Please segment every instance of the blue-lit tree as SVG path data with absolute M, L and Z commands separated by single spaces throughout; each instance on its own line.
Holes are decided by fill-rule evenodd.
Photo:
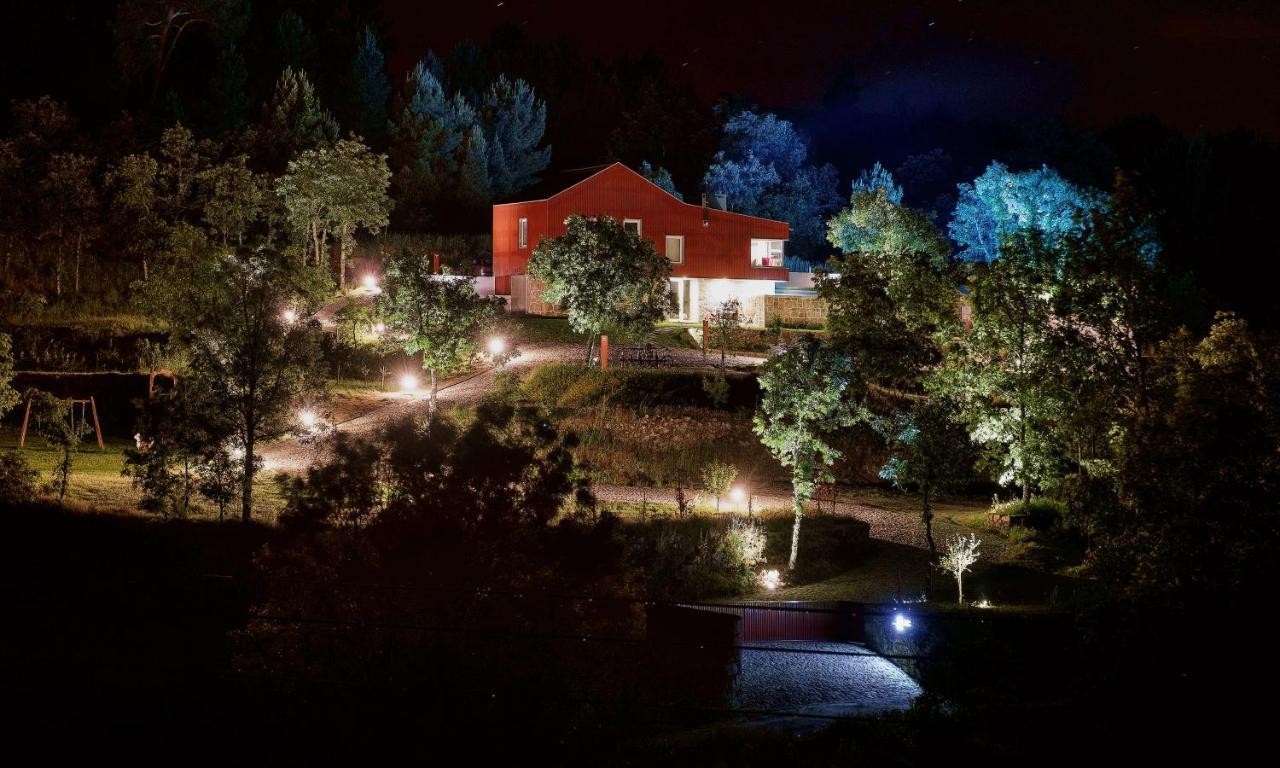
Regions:
M 958 256 L 965 261 L 990 263 L 1000 257 L 1002 247 L 1011 237 L 1034 233 L 1050 245 L 1062 238 L 1082 231 L 1091 212 L 1103 206 L 1103 198 L 1096 192 L 1073 185 L 1048 166 L 1035 170 L 1013 173 L 1002 163 L 994 162 L 973 182 L 958 185 L 958 200 L 947 231 L 958 247 Z
M 676 188 L 670 171 L 661 166 L 654 167 L 647 160 L 642 162 L 641 169 L 641 174 L 650 181 L 679 200 L 683 200 L 683 197 Z
M 725 197 L 729 210 L 786 221 L 791 227 L 789 247 L 793 254 L 811 261 L 822 261 L 829 250 L 825 243 L 824 215 L 838 206 L 837 173 L 830 164 L 817 167 L 806 163 L 808 146 L 791 123 L 774 115 L 743 111 L 729 119 L 725 126 L 721 147 L 703 180 L 711 194 Z
M 384 135 L 392 89 L 387 75 L 384 56 L 373 28 L 366 26 L 359 34 L 356 56 L 353 61 L 351 74 L 356 128 L 369 140 Z
M 504 197 L 520 190 L 538 181 L 538 176 L 550 163 L 551 147 L 539 147 L 545 131 L 546 115 L 546 103 L 537 98 L 533 88 L 525 80 L 517 79 L 513 82 L 504 75 L 499 75 L 483 97 L 480 112 L 490 153 L 490 185 L 495 196 Z
M 861 172 L 858 178 L 853 181 L 851 187 L 854 197 L 860 193 L 883 190 L 887 201 L 896 206 L 902 204 L 903 196 L 903 188 L 897 184 L 892 174 L 877 161 L 871 168 Z

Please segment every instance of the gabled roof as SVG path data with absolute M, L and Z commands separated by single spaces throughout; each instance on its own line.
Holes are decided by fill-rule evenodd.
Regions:
M 689 203 L 679 199 L 638 172 L 621 162 L 615 162 L 604 166 L 594 166 L 570 170 L 558 173 L 518 193 L 519 199 L 495 204 L 495 206 L 544 201 L 556 196 L 579 184 L 616 167 L 620 168 L 643 181 L 669 197 L 676 203 L 698 209 L 703 207 L 699 204 Z M 781 221 L 758 216 L 711 208 L 711 215 L 722 215 L 737 216 L 785 224 Z

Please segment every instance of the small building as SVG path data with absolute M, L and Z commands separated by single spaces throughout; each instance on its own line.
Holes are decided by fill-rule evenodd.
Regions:
M 610 216 L 648 240 L 672 263 L 672 288 L 677 308 L 671 319 L 696 323 L 726 299 L 739 298 L 747 325 L 764 325 L 777 313 L 789 324 L 821 325 L 825 320 L 825 307 L 808 291 L 791 285 L 783 256 L 790 229 L 786 223 L 683 202 L 624 165 L 615 163 L 583 177 L 564 179 L 527 192 L 531 200 L 493 205 L 493 262 L 496 294 L 507 296 L 511 310 L 540 314 L 558 314 L 558 308 L 541 301 L 541 284 L 525 275 L 529 258 L 541 239 L 565 234 L 565 220 L 571 215 Z

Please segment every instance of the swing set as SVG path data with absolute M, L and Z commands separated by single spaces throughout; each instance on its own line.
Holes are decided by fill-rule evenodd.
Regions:
M 73 428 L 76 422 L 76 406 L 80 405 L 80 419 L 82 423 L 87 419 L 87 415 L 91 412 L 93 421 L 94 431 L 99 450 L 104 450 L 104 444 L 95 399 L 91 396 L 87 398 L 69 398 L 65 400 L 71 404 L 69 415 Z M 30 394 L 27 398 L 25 411 L 19 439 L 19 449 L 24 448 L 32 409 L 36 398 L 35 394 Z

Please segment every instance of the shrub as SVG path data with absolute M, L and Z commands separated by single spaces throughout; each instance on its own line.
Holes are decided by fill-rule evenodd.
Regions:
M 15 452 L 0 453 L 0 505 L 14 505 L 33 501 L 36 491 L 37 471 L 31 468 L 23 456 Z
M 524 382 L 525 395 L 545 406 L 572 407 L 586 407 L 608 399 L 638 407 L 662 405 L 708 407 L 736 410 L 753 408 L 758 396 L 758 387 L 752 374 L 723 374 L 717 377 L 724 383 L 714 385 L 715 392 L 708 390 L 702 373 L 686 370 L 653 370 L 612 368 L 604 371 L 581 364 L 567 363 L 552 363 L 536 367 Z
M 1058 500 L 1042 497 L 1026 502 L 1019 500 L 993 504 L 991 511 L 995 513 L 1008 516 L 1011 521 L 1019 518 L 1026 527 L 1036 531 L 1047 531 L 1063 518 L 1067 511 L 1066 505 Z M 1011 531 L 1015 526 L 1011 525 Z
M 696 599 L 740 595 L 753 589 L 756 581 L 755 567 L 762 562 L 766 543 L 765 529 L 755 522 L 736 520 L 726 521 L 692 517 L 680 520 L 667 519 L 628 526 L 629 548 L 629 569 L 640 583 L 646 596 L 655 599 Z

